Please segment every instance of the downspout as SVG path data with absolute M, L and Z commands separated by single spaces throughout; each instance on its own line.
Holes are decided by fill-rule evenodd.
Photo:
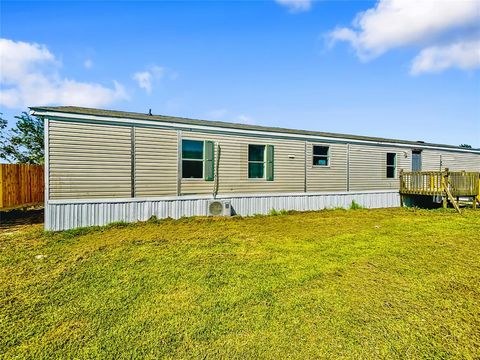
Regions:
M 347 192 L 351 191 L 350 190 L 350 143 L 347 143 L 347 180 Z
M 182 151 L 182 130 L 177 130 L 177 183 L 176 190 L 177 196 L 181 196 L 181 191 L 182 171 L 182 161 L 181 157 Z
M 215 161 L 214 176 L 214 183 L 213 198 L 216 199 L 217 193 L 218 195 L 219 183 L 219 165 L 221 152 L 221 148 L 219 143 L 217 141 L 216 145 L 217 151 L 217 155 L 218 156 L 214 157 Z
M 135 196 L 135 165 L 136 161 L 135 156 L 135 126 L 132 126 L 131 129 L 131 197 L 134 198 Z
M 44 123 L 44 209 L 45 207 L 44 216 L 44 230 L 51 230 L 50 215 L 49 197 L 50 193 L 50 174 L 49 167 L 50 169 L 49 150 L 49 124 L 50 120 L 46 117 L 43 117 Z
M 307 141 L 305 141 L 304 144 L 304 192 L 306 193 L 308 189 L 307 188 Z

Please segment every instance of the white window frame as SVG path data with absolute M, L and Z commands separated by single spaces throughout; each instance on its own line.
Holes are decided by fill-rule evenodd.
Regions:
M 387 152 L 385 156 L 385 175 L 386 179 L 392 180 L 393 179 L 397 179 L 397 162 L 398 154 L 394 152 Z M 394 156 L 394 163 L 393 165 L 389 165 L 388 162 L 388 154 L 393 154 Z M 389 167 L 393 167 L 394 171 L 393 174 L 395 175 L 392 177 L 388 177 L 388 169 Z
M 256 143 L 258 144 L 248 144 L 247 151 L 247 179 L 250 181 L 259 181 L 266 180 L 266 157 L 267 145 L 265 144 L 260 144 Z M 250 161 L 249 158 L 249 147 L 251 146 L 263 146 L 263 161 Z M 263 177 L 259 178 L 257 177 L 251 178 L 249 175 L 249 167 L 250 163 L 262 163 L 263 165 Z

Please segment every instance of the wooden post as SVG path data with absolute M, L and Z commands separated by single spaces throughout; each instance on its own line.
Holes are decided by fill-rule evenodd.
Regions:
M 479 175 L 478 184 L 478 193 L 477 198 L 479 205 L 480 203 L 480 177 Z
M 449 187 L 449 175 L 448 168 L 446 168 L 445 171 L 445 176 L 442 180 L 443 185 L 446 196 L 444 202 L 444 208 L 446 208 L 447 197 L 459 214 L 461 211 L 456 200 Z
M 403 169 L 401 169 L 400 172 L 400 204 L 402 208 L 404 205 L 403 191 L 404 187 L 403 176 Z
M 459 213 L 461 213 L 461 211 L 454 197 L 450 191 L 447 184 L 445 179 L 443 179 L 445 190 L 448 197 L 450 201 L 454 207 L 457 211 Z
M 447 190 L 448 178 L 448 168 L 445 168 L 444 174 L 442 174 L 442 179 L 441 183 L 443 202 L 443 208 L 446 209 L 447 209 L 448 205 Z

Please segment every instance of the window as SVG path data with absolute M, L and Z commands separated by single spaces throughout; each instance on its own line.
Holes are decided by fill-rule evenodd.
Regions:
M 264 179 L 267 181 L 274 181 L 274 145 L 248 145 L 248 178 L 254 179 L 257 178 Z
M 329 147 L 327 146 L 318 146 L 314 145 L 313 148 L 313 165 L 316 166 L 329 166 Z
M 387 153 L 386 156 L 386 174 L 387 178 L 395 178 L 396 176 L 396 153 Z
M 248 145 L 248 178 L 264 178 L 265 160 L 265 145 Z
M 203 178 L 204 141 L 186 140 L 182 140 L 182 178 Z

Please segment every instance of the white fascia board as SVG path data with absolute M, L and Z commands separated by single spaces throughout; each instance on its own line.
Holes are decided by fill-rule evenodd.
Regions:
M 355 144 L 390 146 L 412 149 L 432 149 L 457 152 L 463 152 L 476 154 L 480 154 L 478 151 L 471 149 L 450 148 L 438 146 L 426 145 L 421 143 L 415 144 L 404 144 L 386 141 L 361 140 L 357 139 L 301 134 L 254 130 L 229 128 L 216 126 L 188 124 L 158 120 L 153 121 L 149 120 L 91 115 L 69 113 L 49 111 L 33 110 L 31 115 L 61 118 L 65 119 L 104 122 L 111 122 L 125 124 L 136 124 L 176 129 L 181 129 L 202 131 L 211 132 L 220 132 L 232 134 L 255 135 L 259 136 L 284 137 L 302 140 L 320 141 L 341 142 Z

